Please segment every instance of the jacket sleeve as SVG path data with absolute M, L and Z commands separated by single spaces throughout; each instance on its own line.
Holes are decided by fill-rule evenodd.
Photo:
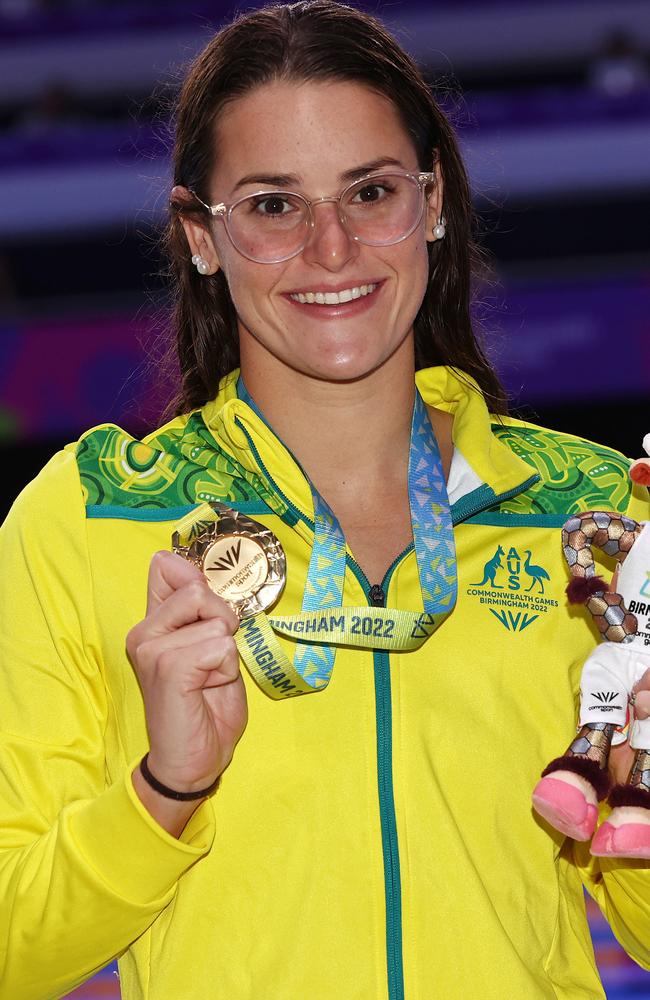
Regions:
M 574 859 L 586 888 L 597 903 L 608 921 L 617 939 L 628 954 L 645 969 L 650 969 L 650 862 L 637 859 L 613 859 L 595 858 L 589 852 L 589 844 L 571 842 Z M 650 521 L 650 505 L 647 489 L 635 485 L 630 504 L 626 513 L 637 521 Z
M 643 968 L 650 970 L 650 862 L 632 859 L 613 859 L 595 858 L 589 854 L 589 844 L 573 844 L 572 851 L 586 889 L 595 900 L 608 922 L 615 936 L 628 955 Z
M 179 840 L 168 835 L 143 808 L 131 784 L 134 761 L 110 785 L 107 780 L 103 736 L 109 706 L 93 619 L 92 572 L 87 553 L 84 508 L 74 455 L 66 451 L 56 456 L 16 502 L 0 532 L 0 856 L 0 996 L 4 1000 L 41 1000 L 62 996 L 127 948 L 152 922 L 173 897 L 178 879 L 210 849 L 214 832 L 211 805 L 201 804 Z

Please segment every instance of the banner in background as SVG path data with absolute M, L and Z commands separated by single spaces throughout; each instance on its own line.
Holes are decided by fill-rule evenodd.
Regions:
M 9 443 L 72 435 L 100 423 L 113 422 L 136 434 L 156 425 L 173 392 L 173 378 L 164 378 L 160 360 L 166 344 L 151 315 L 142 310 L 135 317 L 117 313 L 112 316 L 90 314 L 51 318 L 0 319 L 0 442 Z M 488 347 L 516 404 L 518 396 L 533 404 L 589 401 L 648 395 L 650 384 L 650 273 L 581 281 L 531 282 L 507 285 L 479 306 L 488 334 Z

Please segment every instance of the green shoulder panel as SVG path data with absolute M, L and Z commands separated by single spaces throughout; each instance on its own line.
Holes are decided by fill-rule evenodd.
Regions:
M 181 507 L 215 499 L 225 503 L 262 503 L 278 514 L 279 497 L 273 495 L 264 479 L 240 465 L 220 447 L 206 426 L 200 413 L 192 413 L 185 427 L 170 425 L 143 442 L 132 437 L 115 425 L 107 425 L 91 431 L 79 441 L 76 455 L 86 507 L 94 507 L 161 509 Z
M 570 435 L 536 426 L 498 423 L 491 428 L 497 438 L 541 475 L 540 481 L 522 494 L 504 502 L 499 509 L 509 512 L 525 514 L 570 514 L 592 509 L 627 510 L 630 498 L 631 484 L 628 473 L 630 462 L 619 452 Z

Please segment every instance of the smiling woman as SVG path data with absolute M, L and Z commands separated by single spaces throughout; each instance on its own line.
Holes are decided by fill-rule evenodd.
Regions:
M 413 324 L 427 287 L 429 262 L 426 247 L 442 211 L 442 178 L 433 171 L 419 177 L 418 155 L 391 101 L 357 82 L 283 81 L 260 86 L 230 104 L 216 126 L 216 158 L 209 185 L 211 201 L 221 194 L 227 202 L 238 192 L 245 200 L 235 202 L 209 229 L 188 215 L 183 223 L 191 250 L 208 262 L 208 275 L 221 271 L 234 305 L 241 366 L 278 380 L 272 395 L 292 396 L 303 375 L 330 380 L 359 379 L 386 365 L 385 375 L 393 383 L 392 370 L 403 358 L 410 372 L 413 367 Z M 268 173 L 298 187 L 296 195 L 268 186 L 260 192 L 262 170 L 240 179 L 254 161 L 271 168 Z M 304 141 L 316 124 L 330 138 L 325 146 Z M 264 409 L 257 385 L 247 378 L 247 385 Z M 173 196 L 181 197 L 184 189 L 177 185 Z M 349 186 L 350 176 L 364 177 Z M 389 163 L 395 173 L 384 173 Z
M 617 507 L 637 519 L 650 517 L 646 495 L 630 482 L 622 455 L 506 417 L 503 392 L 475 337 L 470 318 L 470 278 L 478 263 L 468 186 L 453 134 L 414 63 L 375 18 L 329 0 L 310 0 L 245 14 L 217 34 L 192 66 L 179 98 L 169 225 L 165 237 L 176 304 L 174 323 L 182 384 L 171 421 L 139 443 L 112 424 L 93 429 L 55 458 L 19 498 L 0 536 L 0 705 L 0 874 L 3 995 L 29 1000 L 59 996 L 118 955 L 124 1000 L 384 1000 L 602 997 L 584 914 L 583 882 L 606 910 L 623 945 L 642 963 L 650 963 L 650 872 L 590 857 L 587 843 L 563 842 L 530 813 L 530 794 L 544 763 L 572 725 L 579 667 L 594 643 L 587 619 L 571 621 L 564 607 L 565 572 L 556 528 L 588 507 Z M 481 754 L 464 749 L 461 732 L 476 736 Z M 543 596 L 528 585 L 533 568 Z
M 411 328 L 417 369 L 432 364 L 455 363 L 478 382 L 495 412 L 505 411 L 503 392 L 474 335 L 468 310 L 471 272 L 481 266 L 481 256 L 472 239 L 473 220 L 467 179 L 452 130 L 414 64 L 377 21 L 342 5 L 312 3 L 279 9 L 269 7 L 221 31 L 189 72 L 179 101 L 172 204 L 182 221 L 191 247 L 204 259 L 214 279 L 207 287 L 187 272 L 187 244 L 174 217 L 167 238 L 178 295 L 177 325 L 185 375 L 179 411 L 213 397 L 220 379 L 240 361 L 241 303 L 233 303 L 233 296 L 248 283 L 275 287 L 277 296 L 291 291 L 332 293 L 370 283 L 390 269 L 393 257 L 405 269 L 382 304 L 401 311 L 399 327 Z M 366 175 L 390 176 L 396 170 L 390 202 L 399 206 L 376 234 L 358 217 L 375 188 L 341 190 Z M 270 253 L 257 225 L 251 232 L 250 204 L 239 200 L 256 195 L 257 213 L 273 216 L 274 233 L 279 207 L 291 220 L 284 240 L 272 244 Z M 208 365 L 192 363 L 203 356 L 203 295 L 214 322 L 206 335 L 214 345 L 215 326 L 225 345 L 216 368 L 213 350 L 207 351 Z M 327 258 L 327 281 L 312 272 Z M 257 200 L 268 193 L 285 196 L 281 203 Z M 267 263 L 265 270 L 250 268 L 249 260 Z M 269 308 L 282 303 L 274 296 L 267 296 Z M 315 319 L 316 309 L 295 313 Z M 221 221 L 206 227 L 208 214 Z M 274 265 L 284 260 L 292 266 L 282 269 Z M 446 225 L 442 226 L 443 188 Z

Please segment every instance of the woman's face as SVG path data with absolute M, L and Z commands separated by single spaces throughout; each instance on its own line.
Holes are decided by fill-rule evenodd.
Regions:
M 414 232 L 400 243 L 382 247 L 367 246 L 352 240 L 340 223 L 335 202 L 314 206 L 315 226 L 302 253 L 276 265 L 255 263 L 240 254 L 230 242 L 221 221 L 212 222 L 211 237 L 200 240 L 200 229 L 185 224 L 192 248 L 225 274 L 237 314 L 243 366 L 250 363 L 263 370 L 273 359 L 298 372 L 329 381 L 358 379 L 384 365 L 412 335 L 413 323 L 424 294 L 428 277 L 427 236 L 431 240 L 441 203 L 441 183 L 429 195 L 424 217 Z M 277 81 L 252 91 L 229 106 L 218 122 L 218 159 L 209 188 L 210 201 L 229 203 L 260 190 L 289 189 L 312 199 L 338 194 L 348 183 L 346 173 L 368 164 L 368 172 L 379 169 L 420 172 L 415 149 L 390 101 L 356 82 L 310 82 L 299 84 Z M 359 288 L 364 285 L 376 285 L 371 293 L 338 305 L 299 303 L 291 295 Z M 261 182 L 263 176 L 293 177 L 281 184 Z M 241 185 L 242 177 L 254 178 Z

